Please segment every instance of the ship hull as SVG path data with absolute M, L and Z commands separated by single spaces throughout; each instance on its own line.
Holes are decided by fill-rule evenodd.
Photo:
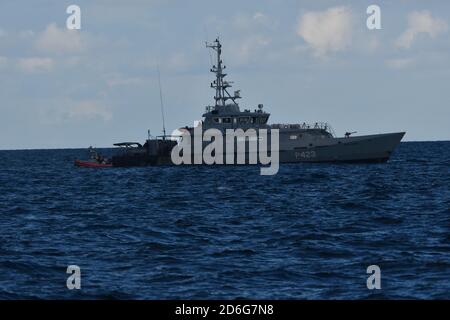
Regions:
M 294 131 L 280 132 L 279 141 L 279 163 L 320 162 L 370 163 L 378 163 L 387 161 L 404 136 L 405 132 L 378 134 L 340 138 L 330 137 L 314 136 L 302 133 L 301 138 L 291 139 L 294 132 L 297 137 L 299 132 Z M 250 158 L 254 159 L 258 158 L 258 154 L 252 156 L 245 152 L 245 160 L 243 164 L 250 164 Z M 220 163 L 227 163 L 225 155 L 216 155 L 216 159 L 222 157 Z M 235 152 L 233 164 L 241 164 L 238 160 L 238 156 Z M 195 152 L 190 162 L 194 164 Z M 204 142 L 203 149 L 209 144 Z M 249 150 L 247 141 L 245 150 Z M 267 147 L 270 151 L 270 140 Z M 233 149 L 236 150 L 236 143 Z
M 288 138 L 293 132 L 286 134 L 281 134 L 279 142 L 280 149 L 279 154 L 279 163 L 299 163 L 303 162 L 316 163 L 325 162 L 334 163 L 338 162 L 349 163 L 379 163 L 387 161 L 404 136 L 405 132 L 338 138 L 313 138 L 307 136 L 297 140 L 293 141 Z M 171 152 L 176 143 L 174 141 L 148 140 L 147 147 L 135 148 L 130 149 L 127 153 L 112 157 L 112 164 L 117 167 L 163 165 L 172 165 Z M 220 163 L 229 164 L 241 164 L 237 161 L 239 156 L 234 152 L 234 162 L 228 163 L 224 154 L 216 156 L 216 159 L 223 157 L 221 161 L 216 162 L 216 164 Z M 247 151 L 244 156 L 245 160 L 243 164 L 256 164 L 249 161 L 250 158 L 256 158 L 259 156 L 250 157 Z M 195 163 L 195 151 L 188 164 L 205 164 L 203 163 Z M 202 151 L 208 145 L 204 142 Z M 198 158 L 202 159 L 202 155 Z
M 386 162 L 400 142 L 405 133 L 401 132 L 398 133 L 389 133 L 354 137 L 342 138 L 333 138 L 323 144 L 315 146 L 308 146 L 294 147 L 290 149 L 285 149 L 280 146 L 280 163 L 311 162 L 346 162 L 350 163 L 365 162 Z

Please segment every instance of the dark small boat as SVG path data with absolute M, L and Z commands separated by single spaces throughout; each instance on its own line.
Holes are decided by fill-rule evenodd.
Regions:
M 147 139 L 144 145 L 137 142 L 126 142 L 116 143 L 113 145 L 119 147 L 119 151 L 110 158 L 106 158 L 101 155 L 92 147 L 88 148 L 91 157 L 87 160 L 75 160 L 74 165 L 80 167 L 102 168 L 105 167 L 129 167 L 155 165 L 169 165 L 173 164 L 171 160 L 171 150 L 177 143 L 176 141 L 167 139 L 169 136 L 162 136 L 152 139 Z

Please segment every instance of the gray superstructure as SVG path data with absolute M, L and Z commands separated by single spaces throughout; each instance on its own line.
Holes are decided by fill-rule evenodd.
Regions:
M 382 162 L 387 161 L 394 150 L 404 136 L 405 132 L 388 133 L 359 136 L 352 135 L 353 133 L 347 132 L 344 137 L 335 137 L 331 126 L 325 123 L 308 124 L 304 123 L 292 124 L 268 124 L 270 114 L 265 112 L 262 104 L 252 111 L 248 109 L 241 110 L 237 101 L 241 98 L 239 90 L 229 94 L 232 82 L 225 80 L 224 66 L 221 57 L 222 45 L 217 38 L 212 45 L 207 43 L 207 47 L 215 50 L 217 59 L 210 71 L 215 73 L 216 78 L 210 85 L 215 91 L 215 105 L 207 106 L 201 123 L 203 132 L 212 128 L 220 130 L 225 134 L 226 129 L 265 129 L 269 131 L 273 129 L 279 129 L 279 162 Z M 187 130 L 193 138 L 194 132 L 194 127 L 186 127 L 179 130 Z

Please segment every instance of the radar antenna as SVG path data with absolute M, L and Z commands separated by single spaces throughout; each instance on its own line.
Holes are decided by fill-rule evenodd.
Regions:
M 231 100 L 236 105 L 238 105 L 236 100 L 241 98 L 239 91 L 235 91 L 234 95 L 232 96 L 228 93 L 227 88 L 231 87 L 233 82 L 229 81 L 225 81 L 224 79 L 227 74 L 223 73 L 223 71 L 226 67 L 221 59 L 222 47 L 218 37 L 212 44 L 206 43 L 206 47 L 215 50 L 217 54 L 217 58 L 216 65 L 213 65 L 210 71 L 216 74 L 216 79 L 211 84 L 211 88 L 215 88 L 216 92 L 214 97 L 215 101 L 215 107 L 220 106 L 225 106 L 227 100 Z

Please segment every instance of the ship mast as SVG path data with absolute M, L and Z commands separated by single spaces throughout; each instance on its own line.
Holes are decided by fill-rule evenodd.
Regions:
M 232 81 L 225 81 L 224 79 L 227 74 L 223 73 L 223 71 L 226 67 L 221 59 L 221 50 L 222 46 L 218 38 L 211 44 L 206 43 L 206 48 L 212 48 L 217 54 L 217 58 L 216 65 L 213 65 L 210 71 L 216 74 L 216 79 L 211 84 L 211 88 L 215 88 L 216 92 L 214 97 L 215 101 L 215 107 L 220 106 L 225 106 L 227 100 L 231 100 L 236 106 L 237 104 L 236 99 L 241 98 L 239 92 L 240 91 L 235 91 L 232 97 L 227 90 L 227 88 L 231 87 Z

